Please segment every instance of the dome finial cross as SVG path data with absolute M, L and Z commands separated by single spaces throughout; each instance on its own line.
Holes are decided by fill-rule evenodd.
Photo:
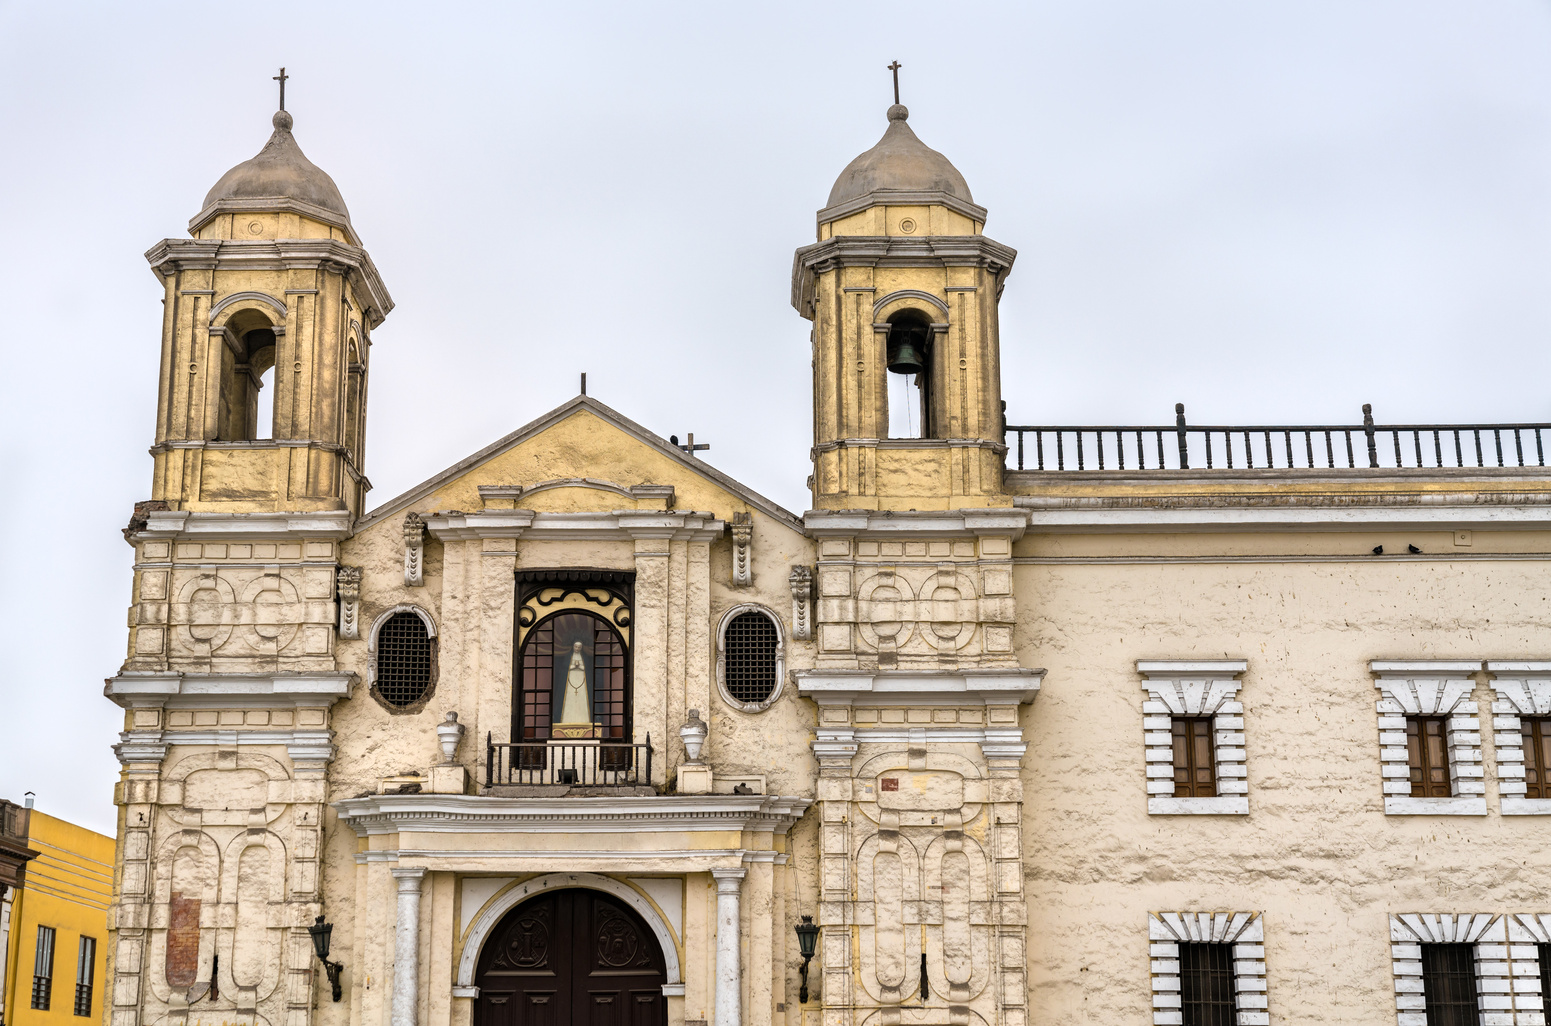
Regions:
M 280 67 L 280 74 L 276 76 L 272 76 L 272 80 L 279 81 L 279 110 L 285 111 L 285 82 L 290 76 L 287 75 L 284 67 Z M 896 74 L 896 96 L 897 94 L 897 72 Z
M 900 102 L 898 70 L 903 66 L 896 59 L 887 67 L 893 74 L 894 101 L 897 106 Z M 283 94 L 283 84 L 282 86 L 282 96 Z

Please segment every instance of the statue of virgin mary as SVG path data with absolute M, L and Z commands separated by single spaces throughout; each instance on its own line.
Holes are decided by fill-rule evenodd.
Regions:
M 591 724 L 592 720 L 586 661 L 582 641 L 575 641 L 573 647 L 565 682 L 565 693 L 560 724 Z

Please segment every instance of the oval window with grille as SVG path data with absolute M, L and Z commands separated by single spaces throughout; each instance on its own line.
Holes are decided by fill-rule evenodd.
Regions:
M 768 706 L 775 698 L 780 685 L 782 660 L 780 631 L 772 617 L 764 611 L 751 609 L 735 613 L 725 624 L 721 637 L 720 681 L 724 694 L 731 703 L 747 711 L 757 711 Z
M 373 690 L 389 706 L 402 709 L 414 706 L 426 697 L 432 682 L 433 656 L 433 638 L 425 620 L 416 611 L 405 610 L 394 613 L 379 625 L 375 637 L 374 677 Z

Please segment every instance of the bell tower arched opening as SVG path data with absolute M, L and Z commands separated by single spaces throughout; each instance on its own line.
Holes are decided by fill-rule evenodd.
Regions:
M 886 355 L 888 422 L 888 438 L 903 439 L 935 437 L 932 422 L 932 323 L 926 315 L 915 309 L 906 309 L 896 313 L 887 320 Z

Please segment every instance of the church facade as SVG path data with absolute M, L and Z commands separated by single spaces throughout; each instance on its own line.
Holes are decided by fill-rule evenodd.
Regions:
M 844 169 L 793 264 L 792 306 L 810 325 L 813 395 L 811 509 L 791 513 L 597 400 L 581 395 L 396 498 L 369 506 L 364 447 L 372 359 L 403 359 L 403 340 L 371 350 L 393 303 L 332 180 L 302 155 L 283 110 L 264 149 L 218 181 L 188 231 L 148 252 L 164 302 L 151 493 L 124 531 L 135 557 L 126 660 L 104 692 L 124 710 L 108 1010 L 112 1026 L 519 1026 L 572 1023 L 696 1026 L 1012 1026 L 1095 1023 L 1544 1023 L 1541 993 L 1551 989 L 1551 902 L 1545 856 L 1551 813 L 1551 496 L 1546 425 L 1230 427 L 1032 427 L 1007 425 L 997 308 L 1017 253 L 984 234 L 987 215 L 951 162 L 919 141 L 897 103 L 881 140 Z

